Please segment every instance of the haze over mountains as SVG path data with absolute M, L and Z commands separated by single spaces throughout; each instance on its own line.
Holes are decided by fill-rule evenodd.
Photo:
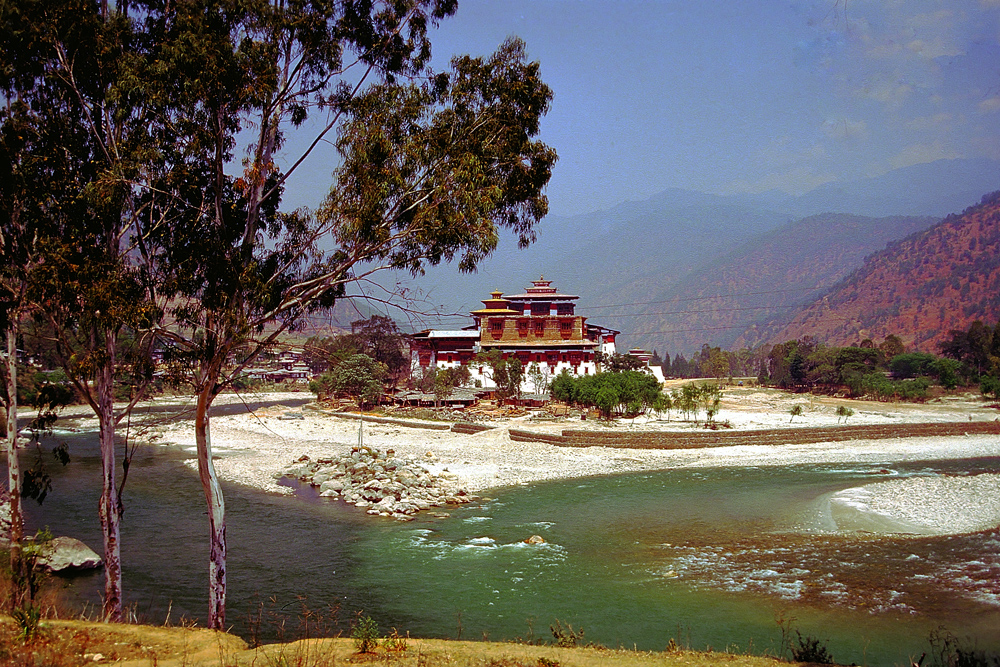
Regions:
M 572 217 L 548 216 L 538 227 L 538 242 L 521 251 L 507 238 L 477 274 L 461 275 L 452 267 L 434 267 L 423 277 L 404 285 L 424 291 L 443 311 L 465 315 L 495 288 L 507 293 L 521 291 L 531 280 L 543 275 L 562 291 L 580 295 L 578 311 L 595 323 L 622 330 L 619 347 L 641 347 L 689 355 L 704 343 L 723 346 L 767 342 L 770 334 L 782 336 L 781 323 L 793 320 L 797 308 L 813 301 L 861 266 L 865 257 L 884 248 L 886 244 L 932 227 L 945 216 L 977 203 L 984 194 L 1000 189 L 1000 162 L 987 160 L 943 160 L 897 170 L 879 177 L 846 184 L 829 184 L 797 197 L 776 193 L 722 196 L 668 189 L 644 201 L 623 203 L 611 209 Z M 411 327 L 460 328 L 471 320 L 454 317 L 438 321 L 413 321 Z
M 804 335 L 811 335 L 832 345 L 847 345 L 868 338 L 881 342 L 889 333 L 899 336 L 908 349 L 934 352 L 952 329 L 967 329 L 977 318 L 992 326 L 1000 316 L 1000 192 L 993 192 L 959 215 L 952 215 L 930 228 L 894 242 L 866 259 L 863 265 L 820 298 L 797 310 L 790 321 L 772 323 L 746 335 L 744 342 L 751 344 L 767 341 L 796 339 Z

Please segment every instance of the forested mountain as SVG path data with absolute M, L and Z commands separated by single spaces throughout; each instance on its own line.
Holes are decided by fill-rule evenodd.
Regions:
M 830 345 L 850 345 L 867 338 L 879 342 L 891 333 L 897 335 L 910 350 L 934 352 L 951 329 L 967 329 L 976 319 L 992 325 L 1000 318 L 1000 191 L 983 197 L 979 205 L 968 208 L 960 215 L 952 215 L 927 230 L 915 233 L 866 258 L 863 265 L 828 292 L 799 310 L 791 317 L 747 333 L 740 341 L 750 344 L 764 342 L 775 343 L 808 335 Z
M 750 324 L 798 305 L 858 267 L 864 256 L 931 224 L 1000 186 L 1000 162 L 983 160 L 942 160 L 897 170 L 873 179 L 824 186 L 798 197 L 776 193 L 722 196 L 670 189 L 641 202 L 627 202 L 607 210 L 570 217 L 547 216 L 538 227 L 538 241 L 525 251 L 504 240 L 491 258 L 481 264 L 477 274 L 461 275 L 452 267 L 433 267 L 415 281 L 393 275 L 413 295 L 424 294 L 415 310 L 454 313 L 452 318 L 421 318 L 397 312 L 385 312 L 413 329 L 459 327 L 471 323 L 467 316 L 491 291 L 518 292 L 542 274 L 561 290 L 581 296 L 579 311 L 593 322 L 622 330 L 621 347 L 639 346 L 689 355 L 706 343 L 728 346 Z M 727 299 L 704 299 L 717 294 L 729 295 Z
M 646 347 L 688 354 L 705 343 L 730 348 L 750 323 L 786 317 L 793 308 L 809 302 L 861 265 L 866 255 L 884 247 L 888 242 L 927 228 L 940 219 L 931 217 L 901 217 L 874 218 L 826 213 L 788 223 L 775 230 L 755 239 L 720 259 L 702 267 L 655 295 L 655 303 L 645 307 L 642 316 L 608 318 Z

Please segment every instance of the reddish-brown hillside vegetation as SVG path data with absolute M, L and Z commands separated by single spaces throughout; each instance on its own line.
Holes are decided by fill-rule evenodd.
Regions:
M 747 342 L 780 342 L 810 335 L 830 345 L 851 345 L 869 337 L 878 343 L 891 333 L 899 336 L 908 349 L 933 352 L 951 329 L 966 329 L 977 319 L 992 325 L 1000 318 L 1000 191 L 984 197 L 981 203 L 924 231 L 913 234 L 868 257 L 863 265 L 825 295 L 799 310 L 786 323 L 777 323 L 746 336 Z

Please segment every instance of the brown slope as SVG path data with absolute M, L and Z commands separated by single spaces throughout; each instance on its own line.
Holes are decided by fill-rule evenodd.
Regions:
M 928 217 L 895 217 L 875 218 L 836 213 L 825 213 L 790 222 L 745 244 L 738 250 L 711 260 L 702 269 L 681 278 L 676 284 L 637 285 L 632 289 L 631 300 L 648 295 L 654 303 L 645 307 L 640 315 L 615 319 L 614 314 L 602 318 L 628 334 L 642 346 L 687 354 L 697 351 L 703 343 L 730 348 L 739 334 L 752 323 L 787 316 L 795 308 L 810 301 L 862 264 L 866 256 L 890 242 L 928 228 L 940 220 Z
M 951 329 L 966 329 L 977 319 L 992 325 L 1000 318 L 1000 191 L 984 197 L 981 203 L 945 220 L 925 231 L 916 233 L 867 258 L 862 266 L 824 296 L 799 310 L 786 324 L 773 325 L 760 331 L 755 338 L 772 344 L 809 335 L 831 345 L 852 345 L 868 337 L 878 342 L 890 334 L 898 335 L 909 349 L 934 352 Z M 752 332 L 746 337 L 751 340 L 755 337 Z

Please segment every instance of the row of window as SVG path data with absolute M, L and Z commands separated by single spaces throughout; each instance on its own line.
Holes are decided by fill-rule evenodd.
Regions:
M 518 319 L 516 326 L 519 337 L 526 337 L 531 330 L 537 338 L 544 336 L 546 327 L 546 320 L 539 320 L 535 321 L 526 319 Z M 502 335 L 504 328 L 505 318 L 494 318 L 489 320 L 489 329 L 491 336 L 495 339 L 499 339 Z M 574 320 L 559 320 L 559 333 L 565 337 L 572 335 L 574 326 Z

